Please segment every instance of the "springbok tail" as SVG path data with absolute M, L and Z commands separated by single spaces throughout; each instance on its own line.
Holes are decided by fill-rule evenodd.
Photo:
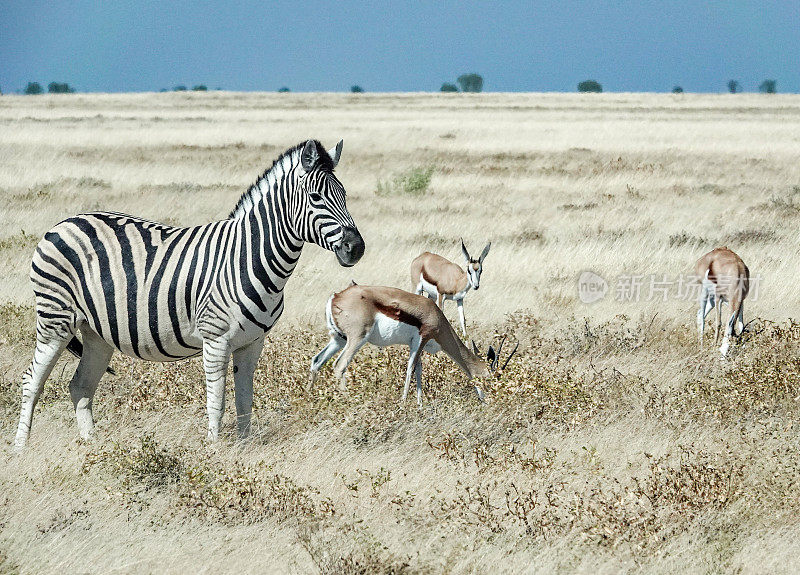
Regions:
M 78 337 L 74 337 L 67 343 L 66 350 L 76 357 L 80 359 L 83 354 L 83 346 L 81 341 L 76 338 Z M 112 375 L 116 375 L 116 373 L 110 366 L 106 368 L 106 372 Z

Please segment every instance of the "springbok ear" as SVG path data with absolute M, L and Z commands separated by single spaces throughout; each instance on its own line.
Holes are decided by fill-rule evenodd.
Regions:
M 338 164 L 341 154 L 343 146 L 343 140 L 340 140 L 337 144 L 334 149 L 328 151 L 333 163 L 334 169 Z
M 319 159 L 319 155 L 316 144 L 313 140 L 308 140 L 305 145 L 301 153 L 301 162 L 303 169 L 307 172 L 311 172 Z
M 467 266 L 470 262 L 470 256 L 464 244 L 463 239 L 464 238 L 460 238 L 461 240 L 461 245 L 463 257 L 465 258 Z
M 485 247 L 482 252 L 481 257 L 480 255 L 479 261 L 482 265 L 484 259 L 488 254 L 491 246 L 491 242 L 489 242 Z
M 474 340 L 471 340 L 473 351 L 475 355 L 480 356 L 480 351 L 476 344 Z
M 495 370 L 497 361 L 497 355 L 495 351 L 493 346 L 490 346 L 487 353 L 487 361 L 489 362 L 490 368 L 493 372 Z

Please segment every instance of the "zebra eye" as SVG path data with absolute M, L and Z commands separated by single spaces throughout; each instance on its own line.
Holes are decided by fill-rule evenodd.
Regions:
M 319 194 L 315 192 L 311 192 L 310 194 L 310 198 L 313 202 L 318 203 L 322 201 L 322 196 Z

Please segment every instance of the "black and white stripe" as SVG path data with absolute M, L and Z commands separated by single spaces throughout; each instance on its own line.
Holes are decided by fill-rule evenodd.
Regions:
M 73 339 L 79 330 L 83 338 L 83 355 L 70 387 L 82 436 L 92 433 L 91 402 L 94 391 L 114 349 L 133 357 L 156 361 L 171 361 L 202 354 L 206 373 L 210 438 L 216 438 L 224 406 L 224 383 L 229 357 L 233 355 L 240 433 L 247 433 L 252 402 L 252 376 L 265 335 L 283 312 L 283 290 L 298 261 L 304 242 L 313 242 L 335 253 L 341 265 L 354 265 L 364 252 L 364 244 L 346 207 L 345 189 L 333 173 L 341 152 L 341 142 L 329 153 L 312 139 L 285 152 L 240 199 L 228 219 L 196 227 L 178 228 L 119 213 L 95 212 L 68 218 L 49 231 L 36 247 L 31 269 L 37 311 L 37 345 L 32 363 L 23 376 L 23 401 L 16 443 L 21 448 L 28 438 L 34 406 L 52 366 L 67 345 L 72 352 L 78 347 Z

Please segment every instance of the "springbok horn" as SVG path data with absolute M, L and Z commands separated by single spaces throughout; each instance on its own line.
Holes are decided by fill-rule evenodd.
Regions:
M 519 342 L 518 340 L 515 347 L 505 362 L 503 366 L 501 371 L 504 371 L 506 367 L 517 350 L 519 346 Z
M 498 361 L 501 355 L 504 343 L 506 340 L 507 335 L 504 335 L 497 350 Z

